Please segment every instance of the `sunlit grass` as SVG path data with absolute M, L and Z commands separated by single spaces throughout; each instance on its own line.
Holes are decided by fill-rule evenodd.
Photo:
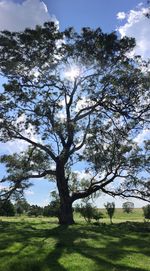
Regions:
M 142 211 L 136 211 L 135 220 L 137 219 L 142 222 L 130 222 L 118 223 L 127 215 L 118 210 L 118 217 L 119 217 L 117 221 L 117 212 L 114 222 L 117 222 L 112 225 L 108 224 L 109 220 L 105 217 L 106 223 L 100 223 L 99 225 L 89 224 L 85 223 L 81 217 L 77 216 L 76 217 L 77 224 L 68 227 L 58 226 L 56 218 L 28 218 L 24 217 L 16 218 L 0 218 L 0 271 L 86 271 L 123 271 L 150 271 L 150 253 L 149 249 L 150 245 L 150 225 L 143 222 Z M 139 218 L 137 216 L 139 212 Z

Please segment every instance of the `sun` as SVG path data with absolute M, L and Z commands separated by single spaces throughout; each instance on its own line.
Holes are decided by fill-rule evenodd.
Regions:
M 67 79 L 71 81 L 73 81 L 80 75 L 80 71 L 78 67 L 76 66 L 71 66 L 64 74 Z

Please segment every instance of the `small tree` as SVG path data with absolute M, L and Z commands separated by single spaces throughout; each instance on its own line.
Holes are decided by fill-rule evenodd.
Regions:
M 113 202 L 111 203 L 107 202 L 107 204 L 104 204 L 105 207 L 108 215 L 110 219 L 110 223 L 112 224 L 112 218 L 114 214 L 115 210 L 115 203 Z
M 95 221 L 96 219 L 96 222 L 100 222 L 98 221 L 103 218 L 103 213 L 101 212 L 96 208 L 94 208 L 92 217 Z
M 142 208 L 142 210 L 143 208 L 144 218 L 149 220 L 150 218 L 150 204 L 147 205 Z
M 82 216 L 83 216 L 86 222 L 90 223 L 93 216 L 93 206 L 91 205 L 92 204 L 87 202 L 84 206 L 82 203 L 80 207 L 79 205 L 76 209 L 76 211 L 80 213 L 81 215 Z
M 93 219 L 96 220 L 97 223 L 102 217 L 103 219 L 103 214 L 94 206 L 92 206 L 92 204 L 86 201 L 87 202 L 83 201 L 85 202 L 84 206 L 83 204 L 79 205 L 76 206 L 75 210 L 81 214 L 81 216 L 83 216 L 86 222 L 91 223 L 92 218 Z
M 124 212 L 129 213 L 131 213 L 133 211 L 134 207 L 134 203 L 130 202 L 127 202 L 123 203 L 122 207 Z

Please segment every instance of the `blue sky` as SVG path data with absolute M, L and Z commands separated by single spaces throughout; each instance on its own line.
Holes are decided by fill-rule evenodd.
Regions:
M 41 24 L 45 21 L 52 19 L 56 21 L 59 25 L 60 31 L 72 25 L 78 32 L 83 27 L 88 26 L 93 28 L 100 27 L 105 32 L 110 32 L 116 30 L 122 36 L 126 35 L 135 37 L 137 41 L 136 53 L 140 54 L 145 58 L 149 57 L 150 40 L 150 31 L 149 22 L 143 15 L 144 9 L 146 5 L 146 1 L 128 0 L 71 0 L 46 0 L 42 1 L 38 0 L 0 0 L 0 30 L 6 29 L 11 30 L 18 31 L 22 30 L 26 27 L 33 27 L 37 24 Z M 26 193 L 27 200 L 32 204 L 47 205 L 50 199 L 50 191 L 54 189 L 54 185 L 45 180 L 35 180 L 33 185 Z M 0 153 L 16 151 L 16 144 L 10 143 L 5 144 L 0 144 Z M 106 196 L 96 200 L 97 207 L 103 207 L 104 202 L 113 201 L 113 199 L 107 196 Z M 139 143 L 148 136 L 148 131 L 143 131 L 137 139 Z M 134 200 L 136 208 L 144 205 L 144 202 Z M 121 207 L 124 200 L 120 199 L 116 200 L 116 207 Z M 0 178 L 4 175 L 5 171 L 3 166 L 0 165 Z M 24 148 L 23 143 L 19 148 Z
M 52 14 L 55 14 L 60 23 L 60 28 L 63 29 L 69 25 L 74 26 L 78 31 L 82 27 L 86 26 L 90 26 L 94 28 L 100 26 L 103 31 L 114 31 L 117 25 L 116 14 L 121 11 L 127 12 L 135 7 L 140 1 L 134 0 L 92 0 L 94 1 L 86 0 L 79 0 L 73 1 L 65 0 L 59 1 L 61 0 L 56 0 L 54 1 L 45 1 L 50 10 Z

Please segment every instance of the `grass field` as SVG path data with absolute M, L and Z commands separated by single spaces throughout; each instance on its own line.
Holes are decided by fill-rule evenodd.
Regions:
M 76 217 L 77 224 L 68 227 L 60 226 L 57 223 L 56 219 L 42 218 L 29 218 L 25 217 L 11 218 L 0 217 L 0 271 L 87 271 L 150 271 L 150 227 L 149 223 L 143 223 L 142 210 L 138 209 L 131 215 L 124 214 L 121 209 L 117 209 L 113 225 L 108 224 L 108 220 L 106 217 L 100 225 L 86 224 L 80 217 Z

